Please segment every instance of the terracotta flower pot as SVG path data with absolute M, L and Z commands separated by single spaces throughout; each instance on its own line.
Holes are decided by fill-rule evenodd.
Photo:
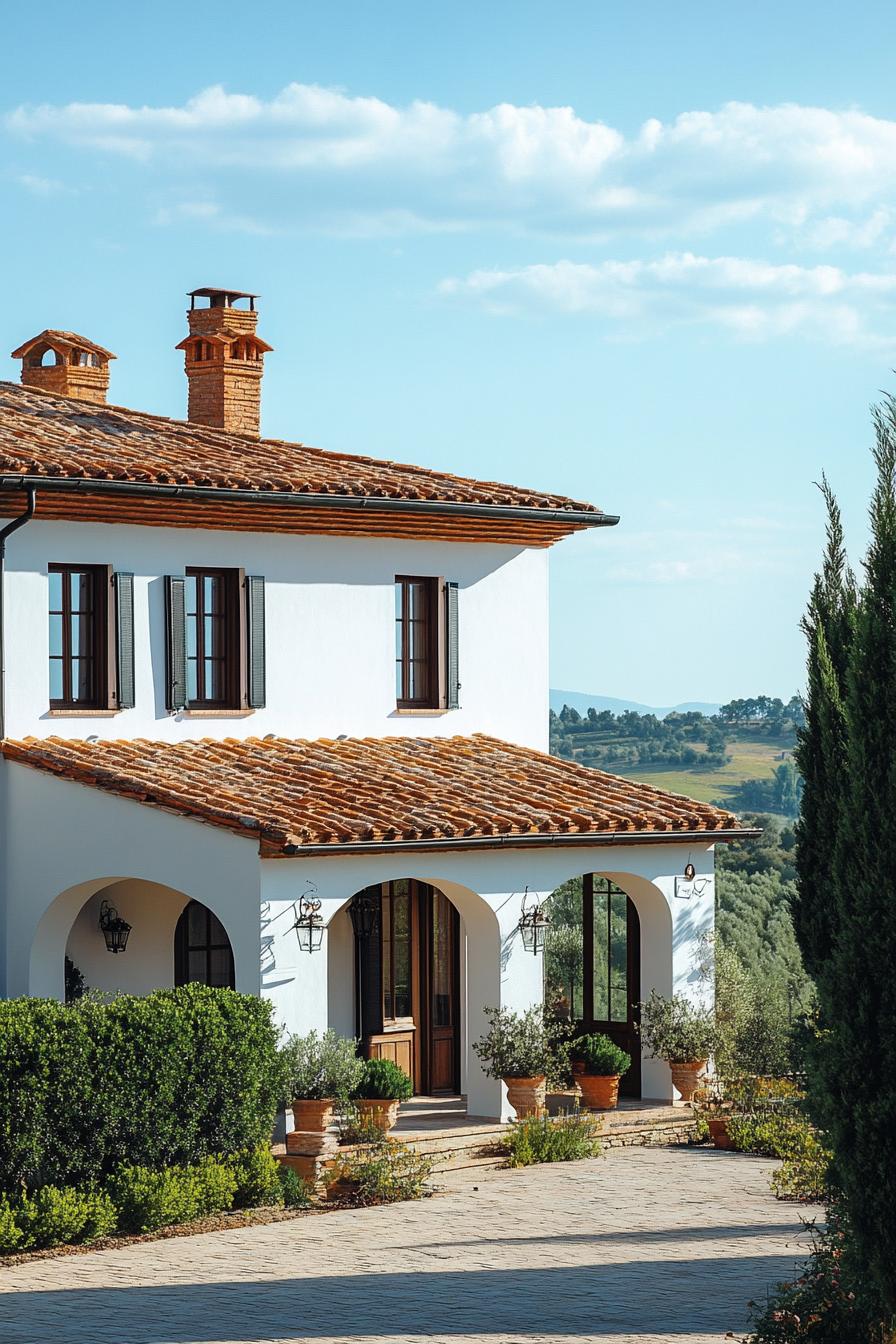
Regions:
M 621 1075 L 597 1075 L 584 1073 L 577 1074 L 577 1081 L 581 1090 L 583 1103 L 587 1108 L 595 1110 L 610 1110 L 617 1107 L 619 1084 Z
M 684 1062 L 671 1062 L 672 1083 L 678 1091 L 683 1102 L 690 1103 L 699 1087 L 701 1077 L 706 1067 L 707 1059 Z
M 288 1136 L 290 1151 L 308 1156 L 322 1156 L 337 1146 L 337 1138 L 333 1122 L 335 1099 L 312 1100 L 308 1099 L 294 1099 L 291 1107 L 294 1120 L 294 1133 Z
M 311 1133 L 325 1133 L 332 1124 L 335 1106 L 335 1098 L 319 1100 L 315 1099 L 294 1099 L 291 1105 L 295 1129 Z
M 714 1145 L 718 1149 L 729 1150 L 733 1149 L 734 1145 L 729 1135 L 728 1128 L 728 1117 L 723 1116 L 707 1119 L 709 1133 Z
M 364 1098 L 356 1098 L 356 1104 L 363 1119 L 374 1124 L 384 1133 L 388 1132 L 397 1122 L 400 1102 L 396 1099 Z
M 505 1077 L 503 1080 L 507 1088 L 509 1102 L 515 1111 L 517 1119 L 545 1115 L 546 1075 L 529 1077 Z

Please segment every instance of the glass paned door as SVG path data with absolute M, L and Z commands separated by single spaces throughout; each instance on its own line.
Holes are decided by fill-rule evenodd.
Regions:
M 588 873 L 583 879 L 583 907 L 586 957 L 590 947 L 591 993 L 585 995 L 588 1023 L 584 1030 L 605 1033 L 632 1056 L 632 1066 L 621 1082 L 622 1094 L 638 1096 L 641 1090 L 640 1037 L 638 1030 L 640 990 L 640 923 L 635 905 L 624 892 L 608 879 Z

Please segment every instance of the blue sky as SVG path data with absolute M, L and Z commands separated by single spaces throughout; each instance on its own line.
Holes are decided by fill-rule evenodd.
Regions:
M 184 291 L 208 283 L 260 291 L 260 331 L 275 348 L 265 375 L 264 428 L 269 434 L 565 492 L 623 515 L 618 528 L 568 540 L 552 552 L 552 683 L 658 704 L 766 693 L 788 697 L 804 681 L 799 619 L 823 534 L 815 481 L 824 468 L 840 494 L 855 555 L 861 555 L 870 472 L 868 404 L 896 381 L 896 121 L 892 77 L 896 14 L 891 4 L 551 3 L 215 3 L 79 6 L 49 0 L 4 14 L 4 76 L 0 115 L 2 335 L 7 351 L 45 326 L 70 327 L 114 349 L 113 401 L 182 416 L 186 394 L 176 343 L 184 333 Z

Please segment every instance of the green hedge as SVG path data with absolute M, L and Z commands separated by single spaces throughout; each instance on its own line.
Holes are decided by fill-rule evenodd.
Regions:
M 277 1031 L 267 1001 L 226 990 L 190 985 L 141 997 L 120 996 L 108 1002 L 86 999 L 71 1005 L 26 998 L 0 1002 L 0 1190 L 16 1197 L 22 1188 L 83 1186 L 102 1181 L 126 1165 L 159 1169 L 198 1162 L 207 1157 L 250 1150 L 270 1141 L 275 1114 L 283 1090 Z
M 24 1191 L 11 1198 L 0 1194 L 0 1256 L 59 1245 L 90 1242 L 114 1232 L 143 1233 L 228 1209 L 269 1205 L 306 1208 L 310 1203 L 310 1188 L 293 1171 L 278 1164 L 268 1145 L 222 1158 L 206 1157 L 197 1163 L 156 1170 L 141 1166 L 126 1165 L 113 1174 L 105 1189 L 44 1186 L 31 1195 Z

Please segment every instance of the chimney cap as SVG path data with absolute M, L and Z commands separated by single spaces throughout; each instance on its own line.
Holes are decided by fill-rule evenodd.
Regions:
M 257 294 L 232 289 L 211 287 L 203 287 L 187 292 L 191 300 L 191 307 L 194 307 L 196 298 L 203 297 L 210 299 L 210 306 L 232 306 L 234 300 L 241 299 L 250 299 L 250 308 L 254 308 L 254 300 L 261 297 Z
M 64 350 L 77 349 L 96 354 L 102 358 L 109 360 L 116 358 L 115 354 L 94 342 L 76 333 L 54 329 L 46 329 L 24 343 L 11 353 L 10 358 L 25 358 L 35 346 L 41 344 L 60 347 Z

